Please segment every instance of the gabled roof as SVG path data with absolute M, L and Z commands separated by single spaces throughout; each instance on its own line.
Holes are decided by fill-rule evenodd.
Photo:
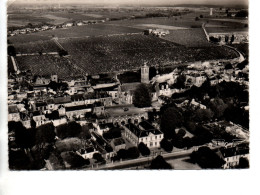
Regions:
M 65 107 L 66 112 L 79 110 L 90 109 L 92 108 L 92 104 L 87 104 L 89 105 L 82 105 L 69 107 Z
M 70 103 L 71 101 L 71 97 L 69 96 L 65 96 L 63 97 L 57 97 L 53 99 L 54 103 L 57 104 Z
M 135 125 L 131 123 L 124 125 L 133 133 L 139 138 L 144 137 L 146 137 L 151 133 L 155 135 L 157 135 L 162 134 L 162 132 L 154 128 L 154 129 L 147 130 L 143 130 L 141 129 Z
M 74 94 L 76 95 L 71 95 L 71 100 L 74 101 L 84 100 L 83 94 Z
M 36 102 L 36 107 L 40 107 L 45 106 L 48 104 L 45 102 Z

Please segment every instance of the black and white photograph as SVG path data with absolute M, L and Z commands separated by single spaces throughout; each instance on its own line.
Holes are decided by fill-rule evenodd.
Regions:
M 254 0 L 58 0 L 6 0 L 1 4 L 0 17 L 2 21 L 0 31 L 1 86 L 0 97 L 0 194 L 79 194 L 83 192 L 97 194 L 170 194 L 174 193 L 187 194 L 209 194 L 230 193 L 225 189 L 233 190 L 234 194 L 259 194 L 252 189 L 254 177 L 250 176 L 257 165 L 256 161 L 259 136 L 254 134 L 257 130 L 260 112 L 257 106 L 259 89 L 257 79 L 257 38 L 252 21 L 257 19 L 257 5 L 253 4 Z M 252 15 L 252 8 L 256 9 Z M 21 189 L 28 185 L 26 190 Z
M 180 1 L 172 2 L 138 1 L 104 3 L 66 0 L 55 1 L 31 0 L 7 1 L 7 15 L 8 127 L 8 165 L 10 170 L 160 170 L 250 169 L 249 126 L 249 17 L 247 1 Z

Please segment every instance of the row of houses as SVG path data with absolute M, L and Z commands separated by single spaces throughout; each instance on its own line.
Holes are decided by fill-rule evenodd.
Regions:
M 86 20 L 84 21 L 78 21 L 70 22 L 66 22 L 62 24 L 56 25 L 49 24 L 45 24 L 41 26 L 37 27 L 28 27 L 20 29 L 17 29 L 12 31 L 8 31 L 7 35 L 10 36 L 14 36 L 20 34 L 27 34 L 32 33 L 49 30 L 54 30 L 58 28 L 66 28 L 74 26 L 81 26 L 91 24 L 103 23 L 106 21 L 104 20 Z

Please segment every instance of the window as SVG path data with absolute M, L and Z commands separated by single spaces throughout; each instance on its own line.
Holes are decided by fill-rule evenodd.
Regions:
M 157 139 L 157 136 L 155 136 L 155 139 Z
M 153 145 L 153 142 L 150 142 L 150 147 L 154 146 Z

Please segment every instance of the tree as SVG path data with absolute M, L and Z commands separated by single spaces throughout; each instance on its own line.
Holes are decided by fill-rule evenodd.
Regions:
M 236 168 L 243 168 L 241 169 L 249 168 L 249 162 L 247 158 L 241 157 L 240 156 L 239 163 Z
M 138 149 L 143 156 L 149 156 L 150 154 L 150 150 L 142 141 L 140 144 L 139 142 Z
M 173 147 L 173 146 L 172 142 L 167 140 L 168 139 L 163 138 L 161 142 L 160 143 L 161 149 L 162 147 L 165 151 L 170 152 L 172 151 Z
M 210 102 L 209 106 L 212 111 L 213 111 L 214 115 L 215 118 L 219 118 L 222 117 L 227 107 L 228 107 L 227 104 L 225 104 L 223 100 L 219 98 L 215 98 L 214 100 Z
M 53 81 L 51 81 L 48 85 L 48 87 L 55 91 L 57 91 L 58 87 L 59 87 L 57 82 Z
M 233 43 L 235 38 L 234 35 L 232 35 L 230 40 L 230 44 L 232 44 Z
M 53 113 L 47 114 L 49 113 L 45 114 L 45 117 L 51 120 L 59 119 L 60 117 L 59 118 L 59 114 L 58 110 L 54 110 L 54 111 L 51 112 Z
M 65 161 L 71 165 L 71 168 L 78 168 L 83 166 L 84 165 L 88 165 L 90 163 L 88 159 L 86 160 L 82 157 L 73 152 L 69 151 L 70 152 L 65 152 L 61 153 L 61 155 L 64 160 Z
M 26 155 L 24 150 L 12 151 L 14 150 L 9 150 L 8 155 L 9 165 L 9 169 L 14 170 L 29 170 L 31 169 L 31 165 L 29 157 Z
M 236 17 L 244 17 L 244 18 L 248 17 L 248 11 L 246 10 L 242 10 L 238 12 L 237 12 L 235 16 Z
M 10 121 L 9 123 L 8 121 L 8 132 L 14 132 L 15 134 L 15 142 L 18 147 L 25 148 L 31 148 L 33 145 L 35 141 L 34 134 L 35 133 L 34 130 L 29 130 L 25 128 L 21 122 Z
M 58 137 L 62 139 L 69 137 L 78 137 L 81 131 L 82 131 L 82 126 L 81 128 L 80 124 L 76 123 L 75 121 L 71 121 L 71 122 L 66 123 L 68 124 L 63 124 L 56 127 L 56 132 Z
M 112 139 L 121 137 L 121 129 L 118 127 L 112 127 L 108 132 L 104 132 L 103 137 L 106 139 Z
M 10 45 L 9 47 L 8 45 L 7 52 L 10 57 L 11 56 L 16 56 L 16 51 L 14 46 Z
M 175 128 L 181 126 L 183 119 L 182 115 L 179 111 L 179 110 L 174 107 L 170 107 L 166 109 L 161 118 L 161 130 L 163 131 L 165 139 L 166 138 L 171 138 L 175 133 Z
M 173 167 L 168 163 L 167 163 L 161 155 L 159 155 L 154 159 L 152 161 L 150 167 L 150 169 L 172 169 Z
M 81 129 L 80 136 L 80 138 L 84 139 L 87 140 L 85 139 L 90 139 L 91 137 L 90 128 L 90 124 L 85 124 L 87 125 L 83 125 Z
M 195 121 L 200 122 L 204 122 L 202 121 L 206 122 L 210 120 L 213 116 L 213 112 L 209 109 L 197 109 L 194 114 L 194 117 Z
M 229 36 L 227 34 L 225 37 L 225 41 L 227 44 L 229 40 Z
M 117 156 L 119 160 L 122 159 L 126 159 L 127 157 L 127 150 L 123 149 L 121 149 L 117 152 Z
M 186 87 L 185 86 L 186 76 L 182 74 L 178 76 L 175 83 L 172 85 L 172 89 L 173 88 L 181 89 Z
M 145 84 L 141 83 L 141 84 L 137 86 L 136 90 L 134 91 L 133 100 L 133 104 L 137 107 L 147 107 L 151 106 L 151 94 L 148 87 Z
M 58 52 L 60 57 L 62 57 L 68 55 L 68 52 L 65 50 L 59 50 L 59 52 Z
M 40 150 L 45 146 L 45 144 L 49 143 L 50 144 L 54 143 L 55 139 L 55 135 L 53 123 L 49 123 L 42 125 L 37 128 L 36 130 L 35 141 Z
M 179 129 L 180 130 L 176 133 L 180 136 L 183 137 L 186 135 L 186 131 L 183 129 Z
M 130 147 L 129 149 L 128 147 L 127 153 L 127 157 L 131 159 L 135 159 L 139 157 L 140 155 L 139 151 L 137 147 Z
M 94 153 L 93 155 L 93 159 L 95 159 L 97 163 L 102 162 L 106 161 L 105 160 L 100 153 Z
M 207 147 L 203 146 L 198 149 L 198 151 L 194 152 L 190 155 L 191 160 L 196 163 L 202 168 L 206 168 L 204 169 L 211 168 L 221 168 L 223 164 L 224 166 L 225 161 L 218 156 L 214 151 Z

